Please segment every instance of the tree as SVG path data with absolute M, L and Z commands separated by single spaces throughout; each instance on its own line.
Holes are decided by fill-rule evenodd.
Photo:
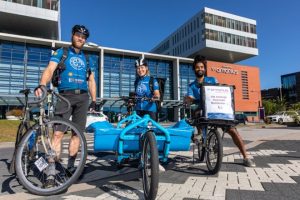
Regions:
M 278 99 L 275 101 L 276 107 L 276 111 L 283 111 L 287 110 L 287 103 L 285 99 L 286 98 L 281 98 L 283 99 Z
M 300 102 L 293 104 L 290 105 L 290 110 L 299 111 L 300 109 Z
M 265 111 L 265 115 L 269 115 L 274 114 L 277 110 L 277 106 L 276 101 L 272 100 L 263 100 L 262 103 Z

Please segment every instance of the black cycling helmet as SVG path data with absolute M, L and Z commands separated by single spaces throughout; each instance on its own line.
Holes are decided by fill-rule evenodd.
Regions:
M 200 55 L 196 55 L 194 59 L 193 66 L 193 70 L 195 70 L 195 67 L 197 63 L 202 62 L 206 70 L 207 68 L 207 61 L 205 57 Z
M 148 66 L 147 62 L 146 62 L 145 58 L 140 58 L 136 60 L 135 63 L 135 67 L 142 66 L 140 65 Z
M 76 25 L 72 28 L 72 32 L 73 36 L 76 32 L 78 32 L 86 36 L 86 40 L 89 36 L 89 32 L 87 28 L 85 26 L 81 25 Z

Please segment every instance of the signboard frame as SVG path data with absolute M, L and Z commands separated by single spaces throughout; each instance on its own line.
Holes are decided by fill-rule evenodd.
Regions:
M 211 85 L 203 84 L 201 90 L 201 94 L 203 113 L 203 117 L 210 120 L 217 120 L 234 121 L 235 119 L 234 93 L 234 87 L 229 85 Z

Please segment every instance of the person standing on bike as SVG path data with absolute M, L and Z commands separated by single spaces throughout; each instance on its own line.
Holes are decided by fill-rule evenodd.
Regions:
M 196 76 L 196 80 L 193 82 L 189 84 L 187 96 L 185 98 L 185 102 L 190 105 L 194 102 L 200 103 L 201 93 L 201 86 L 203 83 L 214 84 L 218 84 L 218 82 L 215 77 L 209 77 L 205 76 L 207 68 L 206 64 L 207 64 L 205 57 L 203 57 L 199 55 L 197 55 L 194 59 L 193 65 L 193 69 Z M 256 166 L 254 162 L 249 158 L 248 158 L 243 140 L 242 139 L 236 128 L 232 126 L 232 127 L 222 130 L 226 132 L 232 137 L 233 141 L 239 149 L 244 158 L 243 163 L 245 166 L 250 167 L 254 167 Z M 195 115 L 199 115 L 202 111 L 200 107 L 195 113 Z M 201 127 L 197 127 L 198 131 L 201 131 Z
M 93 111 L 95 110 L 96 100 L 96 84 L 93 71 L 88 74 L 88 68 L 86 58 L 82 50 L 83 47 L 89 35 L 88 29 L 82 25 L 75 25 L 72 29 L 71 45 L 68 49 L 68 55 L 64 62 L 65 66 L 65 70 L 60 75 L 60 81 L 58 85 L 58 90 L 61 95 L 69 100 L 71 104 L 71 109 L 61 117 L 69 120 L 72 115 L 72 120 L 77 126 L 80 132 L 84 132 L 85 128 L 88 110 Z M 46 86 L 51 80 L 54 72 L 62 58 L 63 54 L 63 47 L 54 52 L 47 67 L 44 71 L 40 81 L 40 85 Z M 70 172 L 75 171 L 74 164 L 79 147 L 79 141 L 78 137 L 73 135 L 70 140 L 69 149 L 69 156 L 67 168 Z M 58 130 L 56 130 L 52 139 L 52 144 L 58 160 L 60 158 L 62 141 L 65 131 L 62 127 Z M 56 106 L 56 111 L 65 110 L 66 105 L 59 100 Z M 35 91 L 35 96 L 41 96 L 41 89 L 37 88 Z M 89 106 L 89 97 L 88 92 L 89 92 L 92 100 L 91 104 Z
M 149 114 L 152 119 L 156 121 L 158 120 L 157 117 L 157 106 L 155 100 L 158 100 L 160 97 L 159 87 L 158 83 L 156 79 L 153 79 L 153 88 L 150 88 L 150 73 L 147 62 L 144 58 L 143 58 L 136 60 L 135 66 L 136 68 L 136 72 L 137 76 L 135 82 L 135 94 L 137 98 L 137 102 L 135 106 L 135 109 L 138 115 L 142 117 L 146 114 Z M 146 98 L 145 100 L 141 98 Z M 153 100 L 148 100 L 151 99 Z

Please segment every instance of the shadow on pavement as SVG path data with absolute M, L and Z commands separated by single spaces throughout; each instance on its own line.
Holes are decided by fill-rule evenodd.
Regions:
M 5 193 L 6 192 L 10 194 L 12 194 L 16 193 L 11 187 L 11 185 L 10 187 L 12 181 L 16 179 L 16 176 L 14 175 L 3 175 L 3 177 L 9 177 L 7 178 L 2 182 L 1 193 Z M 7 172 L 10 166 L 10 163 L 8 163 L 8 159 L 1 159 L 0 162 L 2 162 L 6 164 Z

